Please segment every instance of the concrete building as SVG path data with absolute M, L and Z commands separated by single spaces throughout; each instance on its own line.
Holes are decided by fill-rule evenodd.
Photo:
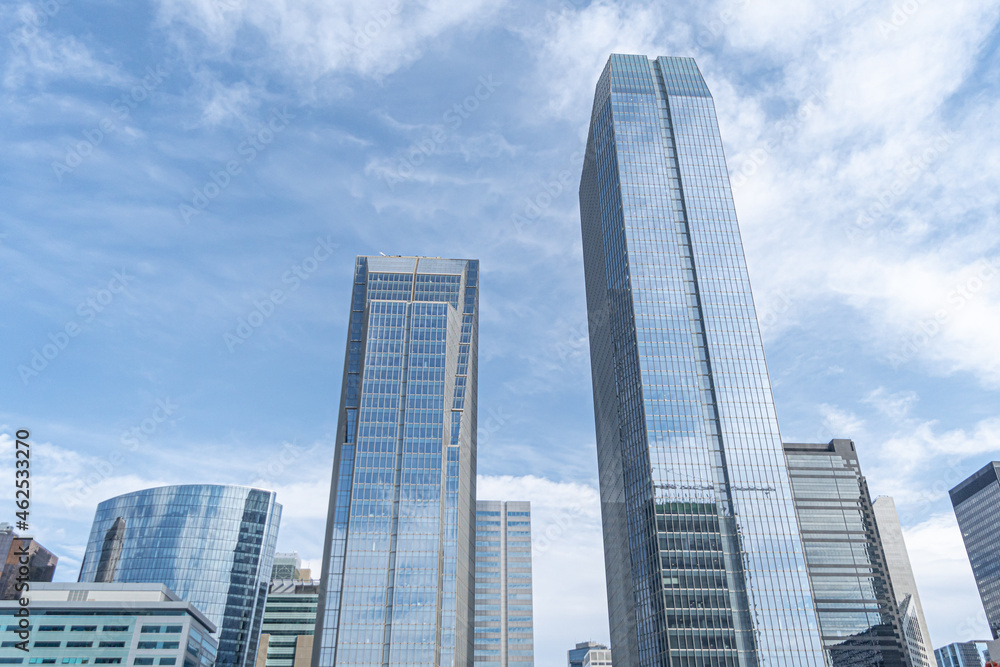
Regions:
M 568 667 L 612 667 L 612 655 L 610 649 L 605 645 L 590 641 L 578 643 L 575 648 L 568 651 Z
M 0 664 L 96 665 L 198 667 L 214 667 L 217 654 L 216 627 L 202 612 L 160 583 L 35 583 L 28 592 L 30 632 L 23 634 L 18 601 L 0 601 Z M 18 649 L 18 642 L 27 641 L 28 653 Z
M 23 564 L 23 557 L 27 558 L 28 573 L 26 582 L 51 582 L 59 559 L 32 538 L 22 538 L 17 535 L 10 524 L 2 523 L 0 527 L 0 557 L 3 557 L 3 566 L 0 572 L 0 600 L 10 600 L 18 598 L 19 594 L 15 587 L 18 582 L 19 569 Z
M 909 650 L 912 667 L 932 667 L 935 661 L 929 633 L 895 505 L 894 500 L 888 496 L 881 496 L 874 500 L 873 505 L 876 522 L 884 552 L 895 597 L 899 608 L 901 628 Z

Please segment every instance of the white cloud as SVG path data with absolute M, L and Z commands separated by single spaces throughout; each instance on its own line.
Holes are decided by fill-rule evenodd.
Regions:
M 243 35 L 253 35 L 265 41 L 270 55 L 258 64 L 268 69 L 280 70 L 289 78 L 309 81 L 333 72 L 352 72 L 378 78 L 416 61 L 432 43 L 453 29 L 474 30 L 488 22 L 503 3 L 498 0 L 432 0 L 415 4 L 394 0 L 372 3 L 359 0 L 332 3 L 321 0 L 268 0 L 260 2 L 244 2 L 240 0 L 161 0 L 159 12 L 161 24 L 168 26 L 183 26 L 198 35 L 193 37 L 184 32 L 175 35 L 179 42 L 222 59 L 229 57 Z
M 953 514 L 934 515 L 920 524 L 904 530 L 904 536 L 934 647 L 957 641 L 990 638 L 989 628 L 982 608 L 959 528 Z

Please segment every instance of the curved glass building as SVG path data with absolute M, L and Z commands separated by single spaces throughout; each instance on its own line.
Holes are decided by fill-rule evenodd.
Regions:
M 162 583 L 193 604 L 218 627 L 218 666 L 240 667 L 253 664 L 267 594 L 281 511 L 274 492 L 246 487 L 218 485 L 183 485 L 147 489 L 113 498 L 99 503 L 79 577 L 80 582 Z

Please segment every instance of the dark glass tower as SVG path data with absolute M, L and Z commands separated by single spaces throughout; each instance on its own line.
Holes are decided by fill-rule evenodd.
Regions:
M 765 361 L 712 97 L 693 59 L 612 55 L 597 84 L 580 195 L 611 636 L 615 662 L 633 666 L 750 665 L 820 667 L 823 658 Z
M 993 461 L 951 490 L 950 496 L 976 581 L 990 628 L 994 639 L 1000 639 L 1000 462 Z
M 874 508 L 852 440 L 836 439 L 827 444 L 784 444 L 797 514 L 802 532 L 805 557 L 815 602 L 822 641 L 832 667 L 912 667 L 882 541 L 876 524 Z
M 109 499 L 98 505 L 79 578 L 79 582 L 128 583 L 163 583 L 204 614 L 218 627 L 217 667 L 249 667 L 254 664 L 271 571 L 281 511 L 274 492 L 239 486 L 207 485 L 183 485 L 147 489 Z
M 325 547 L 313 667 L 360 665 L 471 667 L 473 661 L 478 293 L 478 261 L 408 257 L 359 257 L 356 262 Z

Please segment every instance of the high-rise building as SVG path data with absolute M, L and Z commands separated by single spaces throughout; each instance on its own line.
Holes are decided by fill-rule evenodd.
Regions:
M 913 667 L 933 667 L 934 657 L 927 626 L 894 501 L 890 496 L 882 496 L 875 499 L 873 503 L 875 518 L 884 551 L 892 586 L 899 609 L 901 628 L 908 647 Z
M 909 650 L 903 637 L 898 610 L 867 484 L 861 470 L 854 444 L 851 440 L 836 439 L 827 444 L 785 444 L 784 449 L 790 475 L 792 492 L 803 540 L 805 558 L 813 593 L 822 641 L 832 667 L 910 667 Z
M 531 554 L 531 514 L 530 503 L 525 501 L 480 501 L 476 505 L 475 635 L 474 664 L 478 667 L 532 667 L 534 660 Z
M 319 667 L 380 664 L 469 666 L 473 660 L 478 302 L 478 260 L 382 256 L 356 259 L 329 509 L 313 665 Z
M 296 568 L 291 578 L 272 579 L 266 603 L 257 655 L 256 667 L 310 667 L 314 643 L 314 636 L 320 587 L 320 581 L 301 578 L 306 571 Z
M 605 645 L 590 641 L 586 642 L 578 643 L 575 648 L 568 651 L 568 667 L 612 667 L 612 655 L 610 649 Z
M 983 667 L 984 663 L 983 656 L 978 647 L 976 642 L 956 642 L 934 650 L 936 661 L 938 667 Z
M 995 460 L 950 490 L 950 496 L 993 638 L 1000 639 L 1000 462 Z
M 2 665 L 34 664 L 181 667 L 214 667 L 218 643 L 214 637 L 215 625 L 198 609 L 160 583 L 35 583 L 26 594 L 30 618 L 19 614 L 23 608 L 17 601 L 0 601 L 0 661 Z M 31 630 L 22 635 L 21 619 L 26 620 Z M 27 652 L 17 645 L 25 642 Z
M 0 557 L 4 558 L 0 580 L 0 600 L 11 600 L 19 598 L 21 594 L 16 588 L 19 581 L 36 582 L 51 582 L 58 562 L 58 557 L 30 537 L 18 537 L 10 524 L 2 523 L 0 527 Z M 22 577 L 20 568 L 25 565 L 28 569 L 26 577 Z
M 249 667 L 253 666 L 272 566 L 281 509 L 272 491 L 239 486 L 207 485 L 183 485 L 146 489 L 116 497 L 99 503 L 79 576 L 79 582 L 161 583 L 195 606 L 218 627 L 218 667 Z
M 611 639 L 616 662 L 630 666 L 759 665 L 822 666 L 823 657 L 760 336 L 712 97 L 694 59 L 612 55 L 597 84 L 580 191 L 580 198 Z

